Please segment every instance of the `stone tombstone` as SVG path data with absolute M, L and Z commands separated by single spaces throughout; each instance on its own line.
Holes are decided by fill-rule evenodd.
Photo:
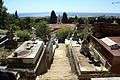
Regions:
M 46 50 L 45 48 L 45 52 L 47 59 L 47 65 L 50 70 L 50 67 L 52 63 L 54 54 L 53 49 L 53 40 L 50 40 L 47 45 Z

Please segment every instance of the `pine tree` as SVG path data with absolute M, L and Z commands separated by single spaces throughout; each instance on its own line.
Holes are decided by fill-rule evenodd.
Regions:
M 8 15 L 6 11 L 8 10 L 3 6 L 3 0 L 0 0 L 0 28 L 4 28 L 7 27 L 8 19 L 7 21 Z
M 4 1 L 0 0 L 0 27 L 2 27 L 2 12 L 3 2 Z
M 52 24 L 57 23 L 57 17 L 55 12 L 54 9 L 51 13 L 50 20 L 51 25 Z
M 0 14 L 2 13 L 3 3 L 3 2 L 4 1 L 0 0 Z M 1 16 L 2 15 L 0 15 L 0 16 Z
M 65 11 L 63 14 L 62 23 L 68 23 L 68 19 L 67 14 Z

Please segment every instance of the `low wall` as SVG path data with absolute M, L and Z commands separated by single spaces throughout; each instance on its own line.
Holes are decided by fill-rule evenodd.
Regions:
M 81 74 L 80 70 L 80 66 L 77 58 L 75 54 L 74 53 L 73 48 L 72 50 L 72 46 L 68 45 L 70 46 L 67 46 L 68 53 L 68 57 L 70 62 L 71 68 L 73 71 L 73 72 L 77 74 L 77 76 L 80 76 Z

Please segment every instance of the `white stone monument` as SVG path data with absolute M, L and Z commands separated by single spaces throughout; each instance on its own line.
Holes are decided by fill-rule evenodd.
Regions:
M 57 24 L 62 24 L 62 17 L 59 15 L 58 14 L 57 20 Z
M 35 41 L 36 37 L 36 30 L 33 26 L 32 28 L 32 41 Z

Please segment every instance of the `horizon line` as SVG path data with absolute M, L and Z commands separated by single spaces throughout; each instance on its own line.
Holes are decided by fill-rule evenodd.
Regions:
M 120 12 L 66 12 L 67 13 L 113 13 L 120 14 Z M 47 12 L 18 12 L 17 10 L 18 14 L 22 14 L 25 13 L 23 14 L 32 13 L 52 13 L 50 12 L 45 11 Z M 57 13 L 63 13 L 66 11 L 62 12 L 54 12 Z M 9 12 L 7 13 L 13 14 L 15 13 L 11 13 Z

